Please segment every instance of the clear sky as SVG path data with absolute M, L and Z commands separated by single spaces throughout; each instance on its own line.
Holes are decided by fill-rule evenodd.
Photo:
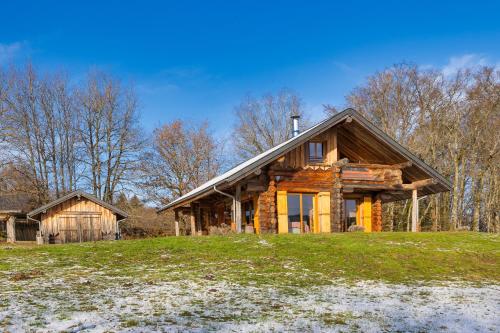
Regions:
M 142 123 L 147 130 L 172 119 L 200 120 L 209 119 L 215 131 L 221 134 L 228 133 L 233 123 L 233 107 L 248 93 L 258 96 L 285 87 L 298 92 L 315 119 L 322 118 L 322 104 L 344 105 L 344 96 L 370 74 L 396 63 L 403 61 L 450 71 L 460 64 L 475 65 L 479 64 L 500 65 L 500 1 L 341 1 L 157 1 L 16 1 L 1 1 L 0 10 L 0 65 L 29 59 L 44 69 L 61 68 L 77 76 L 94 67 L 108 70 L 126 81 L 134 82 L 141 100 Z

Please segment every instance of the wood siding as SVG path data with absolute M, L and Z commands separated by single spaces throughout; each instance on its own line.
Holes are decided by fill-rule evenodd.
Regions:
M 323 164 L 326 165 L 330 165 L 337 161 L 338 152 L 337 147 L 337 128 L 333 128 L 328 130 L 312 139 L 309 141 L 316 142 L 322 142 L 326 144 L 325 151 L 325 159 L 323 163 L 308 163 L 306 154 L 307 152 L 307 147 L 308 143 L 303 144 L 289 152 L 285 155 L 284 166 L 292 168 L 313 168 Z
M 60 243 L 109 239 L 114 239 L 117 231 L 116 226 L 116 215 L 110 210 L 92 201 L 82 197 L 80 199 L 74 197 L 58 205 L 48 209 L 46 213 L 42 214 L 41 218 L 42 234 L 48 240 L 49 235 L 58 235 L 55 240 Z

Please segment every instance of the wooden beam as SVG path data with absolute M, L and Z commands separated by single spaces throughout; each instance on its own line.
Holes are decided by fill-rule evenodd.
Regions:
M 241 185 L 237 183 L 235 193 L 234 207 L 235 205 L 234 210 L 236 230 L 237 233 L 241 233 L 242 229 L 241 207 Z
M 409 167 L 410 167 L 414 164 L 410 161 L 405 161 L 407 162 L 404 162 L 396 164 L 391 165 L 391 168 L 403 169 Z
M 404 163 L 392 164 L 388 164 L 368 163 L 348 163 L 346 167 L 361 168 L 384 169 L 401 169 L 412 166 L 412 162 L 402 162 Z
M 191 232 L 191 236 L 196 236 L 196 229 L 195 212 L 195 205 L 196 204 L 192 203 L 190 205 L 190 218 Z
M 410 184 L 403 184 L 403 188 L 409 190 L 418 189 L 422 187 L 433 185 L 437 184 L 438 183 L 435 179 L 431 178 L 430 179 L 426 179 L 413 182 Z
M 338 160 L 334 163 L 333 162 L 333 166 L 340 167 L 340 168 L 345 166 L 349 164 L 349 159 L 345 158 Z
M 247 183 L 246 191 L 249 192 L 262 192 L 266 190 L 265 186 L 260 183 L 261 182 L 256 181 L 252 181 Z
M 197 204 L 196 207 L 196 217 L 197 233 L 198 235 L 202 235 L 202 231 L 201 216 L 201 209 L 200 204 Z
M 175 216 L 175 236 L 179 236 L 180 235 L 179 226 L 179 212 L 176 208 L 176 210 L 174 210 Z
M 334 163 L 338 161 L 339 154 L 338 153 L 338 145 L 337 132 L 337 128 L 334 128 L 333 131 L 332 143 L 331 154 L 333 154 L 333 156 L 332 160 Z
M 344 187 L 342 190 L 343 193 L 352 193 L 354 192 L 354 188 L 352 187 Z
M 8 243 L 12 243 L 16 242 L 15 229 L 15 216 L 10 216 L 7 222 L 6 229 L 7 227 L 7 241 Z
M 438 182 L 434 179 L 427 179 L 423 180 L 416 181 L 408 184 L 397 184 L 393 185 L 379 184 L 360 184 L 346 183 L 344 190 L 353 191 L 350 189 L 374 190 L 379 190 L 398 191 L 405 190 L 407 191 L 421 188 L 427 186 L 432 185 Z
M 412 192 L 412 220 L 411 231 L 413 232 L 417 232 L 418 214 L 419 206 L 418 208 L 419 202 L 417 194 L 418 189 L 413 189 Z

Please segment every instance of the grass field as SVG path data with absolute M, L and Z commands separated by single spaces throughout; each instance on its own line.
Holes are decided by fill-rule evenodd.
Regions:
M 145 330 L 188 331 L 220 330 L 225 331 L 270 331 L 293 330 L 345 331 L 414 330 L 465 329 L 494 330 L 499 328 L 494 313 L 500 311 L 500 237 L 496 235 L 465 233 L 381 233 L 375 234 L 349 233 L 326 235 L 290 235 L 206 237 L 177 237 L 111 242 L 42 246 L 0 246 L 0 331 L 141 331 Z M 437 315 L 444 309 L 448 314 L 447 319 Z

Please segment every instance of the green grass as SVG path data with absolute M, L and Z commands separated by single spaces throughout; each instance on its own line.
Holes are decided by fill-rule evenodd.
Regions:
M 350 282 L 362 280 L 374 280 L 392 283 L 407 283 L 435 281 L 461 281 L 479 283 L 500 283 L 500 239 L 499 235 L 471 233 L 346 233 L 325 235 L 268 235 L 262 236 L 244 235 L 200 237 L 174 237 L 124 241 L 42 246 L 0 246 L 0 271 L 10 276 L 42 279 L 56 276 L 62 272 L 70 273 L 75 279 L 97 273 L 107 278 L 137 279 L 152 283 L 160 281 L 178 281 L 191 279 L 224 280 L 246 285 L 305 286 L 334 283 L 340 279 Z M 92 288 L 91 282 L 82 281 L 83 288 Z

